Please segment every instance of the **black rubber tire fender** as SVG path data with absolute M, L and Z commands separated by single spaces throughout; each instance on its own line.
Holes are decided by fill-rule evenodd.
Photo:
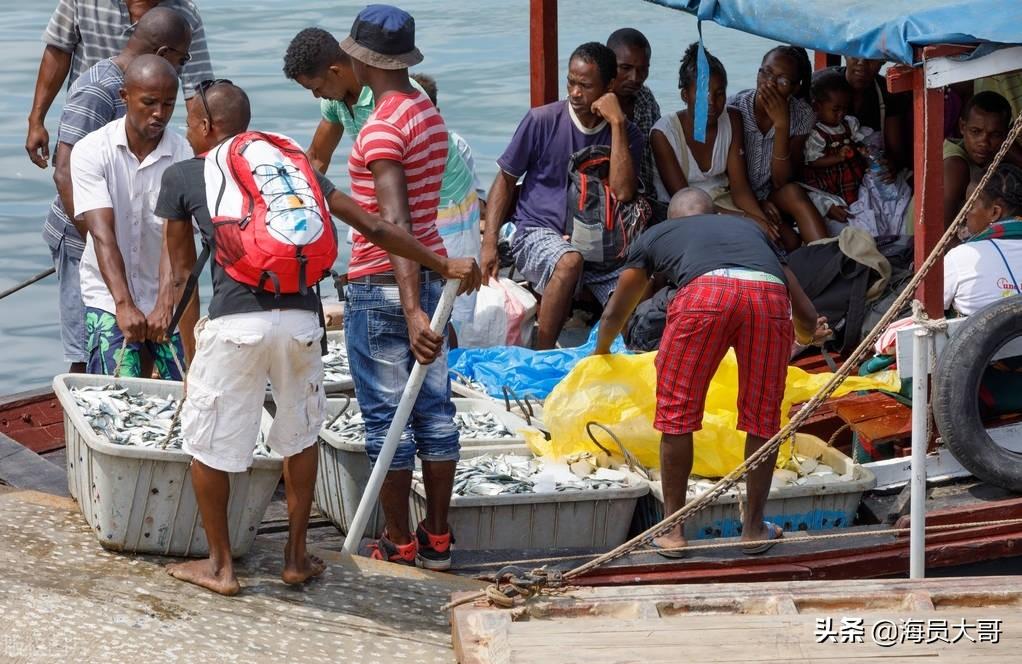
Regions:
M 948 342 L 938 360 L 933 377 L 932 410 L 937 427 L 946 446 L 957 460 L 978 479 L 1008 490 L 1022 492 L 1022 454 L 1001 447 L 988 434 L 981 421 L 978 396 L 981 379 L 995 353 L 1008 342 L 1022 334 L 1022 296 L 1013 296 L 987 306 L 971 316 Z

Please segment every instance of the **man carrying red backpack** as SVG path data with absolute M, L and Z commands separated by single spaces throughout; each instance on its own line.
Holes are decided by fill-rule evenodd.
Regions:
M 161 274 L 161 287 L 175 290 L 175 300 L 188 299 L 186 280 L 196 262 L 192 234 L 193 218 L 213 255 L 212 272 L 213 293 L 208 316 L 196 326 L 196 353 L 187 377 L 187 396 L 181 413 L 184 450 L 193 456 L 192 479 L 210 551 L 210 558 L 168 566 L 174 577 L 229 596 L 240 591 L 231 556 L 227 519 L 229 473 L 247 471 L 257 439 L 266 382 L 270 383 L 277 410 L 266 444 L 283 457 L 289 517 L 289 534 L 282 577 L 287 584 L 299 584 L 323 571 L 324 562 L 306 552 L 306 532 L 318 462 L 315 442 L 324 417 L 321 304 L 313 286 L 326 274 L 336 255 L 336 232 L 329 215 L 342 217 L 370 241 L 450 278 L 461 279 L 464 290 L 477 288 L 481 276 L 473 259 L 449 259 L 436 255 L 403 230 L 366 212 L 313 169 L 298 146 L 284 136 L 247 131 L 251 111 L 246 93 L 228 80 L 202 82 L 197 88 L 200 103 L 193 104 L 187 118 L 187 139 L 199 157 L 174 164 L 164 175 L 155 214 L 166 219 L 165 230 L 171 272 Z

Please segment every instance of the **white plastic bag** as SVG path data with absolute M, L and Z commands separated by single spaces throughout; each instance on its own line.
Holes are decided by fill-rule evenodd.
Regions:
M 509 279 L 501 278 L 497 280 L 491 280 L 488 286 L 482 286 L 476 296 L 474 313 L 470 321 L 463 322 L 458 331 L 458 343 L 460 347 L 487 347 L 511 345 L 524 345 L 530 342 L 531 332 L 536 316 L 537 303 L 535 297 L 526 289 Z

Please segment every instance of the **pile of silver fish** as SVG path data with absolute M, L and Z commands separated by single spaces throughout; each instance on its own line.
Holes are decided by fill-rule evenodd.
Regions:
M 501 439 L 511 439 L 516 436 L 492 413 L 488 412 L 460 412 L 455 414 L 454 421 L 459 430 L 460 438 L 466 440 Z M 360 412 L 344 412 L 332 420 L 328 419 L 326 429 L 334 434 L 345 444 L 364 444 L 365 434 L 364 421 Z
M 451 374 L 453 381 L 475 391 L 485 394 L 487 393 L 487 388 L 482 383 L 457 372 L 452 371 Z
M 112 444 L 157 449 L 180 450 L 182 443 L 180 417 L 174 417 L 178 407 L 178 399 L 172 395 L 167 397 L 131 392 L 126 388 L 111 385 L 72 388 L 71 392 L 76 403 L 94 431 Z M 270 456 L 261 432 L 255 453 L 258 456 Z M 173 431 L 168 441 L 168 433 Z
M 351 373 L 348 361 L 346 346 L 345 344 L 335 340 L 328 340 L 328 353 L 322 357 L 324 368 L 324 382 L 328 383 L 343 382 L 351 381 Z
M 468 440 L 479 439 L 501 439 L 514 438 L 515 434 L 491 412 L 457 412 L 454 417 L 454 423 L 458 427 L 460 438 Z
M 361 412 L 353 412 L 343 411 L 337 416 L 327 420 L 326 429 L 337 436 L 341 442 L 350 445 L 364 445 L 365 441 L 365 431 L 364 422 Z
M 602 467 L 587 477 L 578 477 L 564 464 L 549 464 L 538 458 L 509 454 L 481 455 L 459 461 L 456 468 L 453 494 L 459 496 L 488 496 L 585 490 L 617 489 L 629 487 L 628 476 L 623 472 Z M 421 480 L 421 471 L 415 470 L 415 476 Z

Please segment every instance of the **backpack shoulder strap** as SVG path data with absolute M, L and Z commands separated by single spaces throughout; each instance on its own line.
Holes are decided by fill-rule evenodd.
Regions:
M 211 251 L 209 244 L 203 241 L 203 248 L 195 263 L 189 276 L 183 291 L 182 297 L 177 306 L 170 322 L 166 333 L 167 337 L 171 337 L 181 318 L 186 307 L 195 291 L 199 277 L 205 265 L 209 258 Z
M 1022 285 L 1017 281 L 1009 264 L 1003 252 L 996 242 L 992 239 L 987 239 L 995 248 L 1000 256 L 1012 282 L 1012 287 L 1017 291 L 1022 292 Z

